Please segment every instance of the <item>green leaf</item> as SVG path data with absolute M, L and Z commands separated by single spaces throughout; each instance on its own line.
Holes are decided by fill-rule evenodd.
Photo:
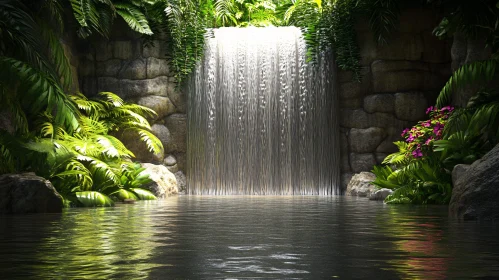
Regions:
M 112 199 L 105 195 L 95 191 L 85 191 L 83 192 L 76 192 L 76 196 L 78 201 L 86 207 L 103 207 L 114 206 L 114 203 Z
M 156 196 L 149 191 L 139 188 L 131 188 L 130 190 L 135 193 L 140 200 L 155 200 L 157 199 Z
M 136 194 L 132 192 L 125 189 L 121 189 L 116 192 L 115 192 L 110 195 L 117 197 L 118 200 L 122 201 L 126 199 L 139 200 L 139 199 Z

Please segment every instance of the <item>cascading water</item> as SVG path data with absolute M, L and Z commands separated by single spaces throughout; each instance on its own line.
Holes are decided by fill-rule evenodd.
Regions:
M 214 36 L 207 40 L 204 62 L 199 65 L 189 88 L 188 101 L 188 123 L 187 188 L 189 194 L 206 194 L 229 195 L 235 194 L 276 195 L 322 195 L 337 194 L 339 185 L 339 160 L 338 127 L 335 109 L 335 97 L 332 67 L 331 63 L 323 59 L 315 67 L 306 63 L 306 46 L 300 30 L 294 27 L 251 28 L 222 28 L 213 30 Z

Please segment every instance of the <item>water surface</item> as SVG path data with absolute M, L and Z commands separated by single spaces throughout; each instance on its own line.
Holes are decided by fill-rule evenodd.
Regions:
M 150 202 L 140 202 L 134 205 L 120 205 L 113 208 L 70 209 L 61 214 L 0 216 L 0 274 L 3 279 L 192 279 L 350 279 L 354 278 L 383 279 L 499 279 L 499 226 L 493 223 L 457 222 L 448 219 L 446 206 L 427 206 L 383 205 L 382 203 L 346 197 L 295 196 L 266 197 L 237 196 L 227 197 L 195 196 L 181 196 Z

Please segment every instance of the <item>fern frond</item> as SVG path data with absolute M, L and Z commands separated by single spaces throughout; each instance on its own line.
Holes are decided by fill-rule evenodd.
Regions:
M 139 135 L 141 140 L 146 144 L 149 151 L 153 153 L 158 154 L 162 153 L 164 149 L 162 144 L 161 142 L 155 135 L 148 131 L 143 129 L 135 128 L 131 128 L 128 130 L 136 131 Z
M 20 81 L 17 90 L 17 95 L 26 111 L 36 116 L 43 111 L 49 112 L 56 111 L 57 113 L 54 120 L 56 124 L 66 127 L 71 130 L 76 129 L 78 125 L 77 118 L 78 111 L 71 100 L 67 96 L 57 82 L 47 75 L 34 69 L 24 62 L 12 58 L 4 57 L 0 57 L 0 71 L 5 74 L 0 77 L 0 83 L 8 83 L 11 81 Z
M 440 108 L 446 105 L 451 104 L 452 93 L 461 88 L 465 86 L 471 85 L 479 83 L 485 83 L 489 82 L 495 78 L 496 74 L 497 64 L 497 60 L 490 59 L 492 60 L 473 62 L 462 66 L 453 73 L 451 77 L 441 91 L 438 97 L 436 102 L 436 106 Z
M 116 13 L 122 17 L 129 26 L 132 29 L 142 34 L 151 35 L 154 33 L 150 29 L 148 21 L 146 17 L 139 8 L 133 5 L 126 3 L 121 3 L 116 5 L 115 3 Z

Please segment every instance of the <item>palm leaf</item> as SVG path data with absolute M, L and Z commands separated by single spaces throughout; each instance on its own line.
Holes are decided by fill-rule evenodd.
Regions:
M 466 64 L 462 66 L 453 73 L 451 77 L 441 91 L 437 99 L 436 106 L 440 108 L 451 103 L 451 99 L 452 93 L 463 87 L 479 83 L 485 83 L 489 82 L 494 79 L 496 75 L 497 61 L 492 59 L 492 60 L 474 62 L 469 64 Z
M 76 197 L 79 202 L 84 206 L 89 207 L 101 207 L 114 206 L 114 203 L 112 199 L 111 199 L 107 196 L 101 193 L 94 191 L 85 191 L 81 192 L 76 192 Z
M 126 21 L 130 28 L 142 34 L 151 35 L 153 34 L 149 26 L 148 21 L 146 17 L 139 8 L 133 5 L 125 3 L 120 4 L 115 4 L 116 12 L 118 14 Z
M 157 198 L 156 196 L 149 191 L 139 188 L 130 188 L 131 191 L 135 193 L 140 200 L 156 200 Z

